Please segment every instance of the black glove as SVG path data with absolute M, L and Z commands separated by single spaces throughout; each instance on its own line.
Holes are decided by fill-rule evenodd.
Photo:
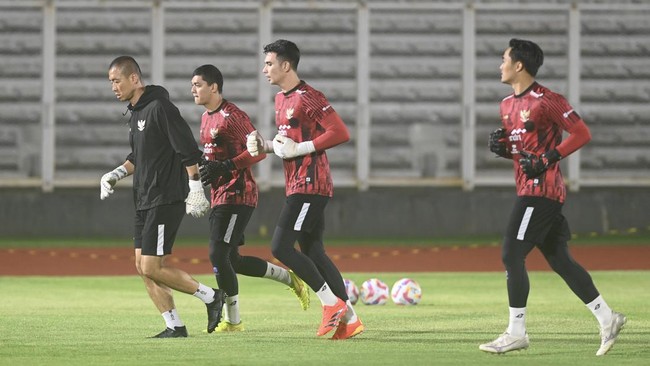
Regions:
M 488 146 L 491 152 L 496 154 L 501 157 L 507 158 L 511 158 L 512 156 L 506 149 L 506 141 L 502 139 L 506 137 L 506 132 L 504 128 L 499 128 L 490 133 L 488 141 Z
M 231 171 L 236 169 L 231 159 L 223 161 L 216 160 L 212 161 L 208 160 L 201 160 L 199 166 L 200 180 L 204 186 L 209 186 L 212 182 L 216 180 L 220 177 L 224 177 L 228 178 L 232 177 Z
M 528 179 L 532 179 L 538 177 L 548 169 L 548 167 L 561 159 L 561 157 L 557 150 L 553 149 L 539 156 L 523 151 L 519 154 L 524 157 L 519 159 L 519 163 L 524 173 Z

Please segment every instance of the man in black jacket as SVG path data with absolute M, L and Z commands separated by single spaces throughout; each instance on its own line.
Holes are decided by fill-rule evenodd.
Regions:
M 187 330 L 177 313 L 172 295 L 172 289 L 194 295 L 206 304 L 208 316 L 207 332 L 213 332 L 220 320 L 225 295 L 222 290 L 211 288 L 200 283 L 185 272 L 167 264 L 166 259 L 171 253 L 176 234 L 185 213 L 198 217 L 203 216 L 210 206 L 199 178 L 198 164 L 202 155 L 188 125 L 176 107 L 169 99 L 169 94 L 163 87 L 151 85 L 145 87 L 139 65 L 131 56 L 120 56 L 111 62 L 108 73 L 113 92 L 120 101 L 129 101 L 128 109 L 131 114 L 129 124 L 129 141 L 132 149 L 124 163 L 102 177 L 100 184 L 100 199 L 104 199 L 113 193 L 113 188 L 117 181 L 132 174 L 135 211 L 135 231 L 134 240 L 136 269 L 143 279 L 149 295 L 166 322 L 166 329 L 153 338 L 187 337 Z

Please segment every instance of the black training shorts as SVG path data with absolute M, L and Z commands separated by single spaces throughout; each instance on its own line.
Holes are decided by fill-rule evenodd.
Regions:
M 243 205 L 233 205 L 227 204 L 225 205 L 219 205 L 212 209 L 209 220 L 210 222 L 210 243 L 218 243 L 222 242 L 231 245 L 244 245 L 244 232 L 254 210 L 254 207 Z
M 136 249 L 141 248 L 142 250 L 141 255 L 160 256 L 171 254 L 174 241 L 180 225 L 185 214 L 185 202 L 157 206 L 149 209 L 136 211 L 135 220 L 135 224 L 134 245 Z
M 506 232 L 506 237 L 518 240 L 530 242 L 539 245 L 546 243 L 566 242 L 570 239 L 571 235 L 567 221 L 562 213 L 562 203 L 544 197 L 526 196 L 519 196 L 516 201 L 512 210 Z
M 280 215 L 277 226 L 284 229 L 302 232 L 315 233 L 323 232 L 324 228 L 324 211 L 330 197 L 318 195 L 294 194 L 287 198 Z

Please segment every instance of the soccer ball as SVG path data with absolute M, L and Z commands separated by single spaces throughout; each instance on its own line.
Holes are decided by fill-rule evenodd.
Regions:
M 389 296 L 389 291 L 388 287 L 385 283 L 380 280 L 376 278 L 372 278 L 363 282 L 361 289 L 361 300 L 364 304 L 369 305 L 381 305 L 385 304 Z
M 419 303 L 421 299 L 422 293 L 420 285 L 415 281 L 409 278 L 403 278 L 394 283 L 391 292 L 391 297 L 394 303 L 398 305 L 415 305 Z
M 347 279 L 344 279 L 344 282 L 347 295 L 352 305 L 356 304 L 359 298 L 359 290 L 355 283 L 351 280 Z

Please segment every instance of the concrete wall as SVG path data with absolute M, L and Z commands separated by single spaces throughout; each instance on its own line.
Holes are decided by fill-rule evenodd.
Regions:
M 514 188 L 482 188 L 469 193 L 456 188 L 383 188 L 360 192 L 354 189 L 337 189 L 326 211 L 326 237 L 340 237 L 423 237 L 494 234 L 502 234 L 514 199 Z M 104 202 L 99 199 L 99 189 L 58 189 L 53 193 L 45 193 L 35 189 L 4 189 L 0 190 L 0 237 L 88 237 L 93 236 L 122 237 L 131 235 L 133 213 L 132 196 L 130 188 L 116 189 L 116 193 Z M 591 232 L 604 233 L 612 229 L 624 230 L 633 227 L 646 228 L 650 223 L 647 208 L 650 204 L 650 195 L 647 189 L 630 188 L 598 189 L 584 189 L 577 193 L 570 192 L 564 210 L 574 233 L 585 234 Z M 278 189 L 261 193 L 259 206 L 252 218 L 247 233 L 248 237 L 270 236 L 284 200 L 284 191 Z M 207 218 L 196 219 L 186 216 L 179 235 L 201 237 L 209 235 Z

